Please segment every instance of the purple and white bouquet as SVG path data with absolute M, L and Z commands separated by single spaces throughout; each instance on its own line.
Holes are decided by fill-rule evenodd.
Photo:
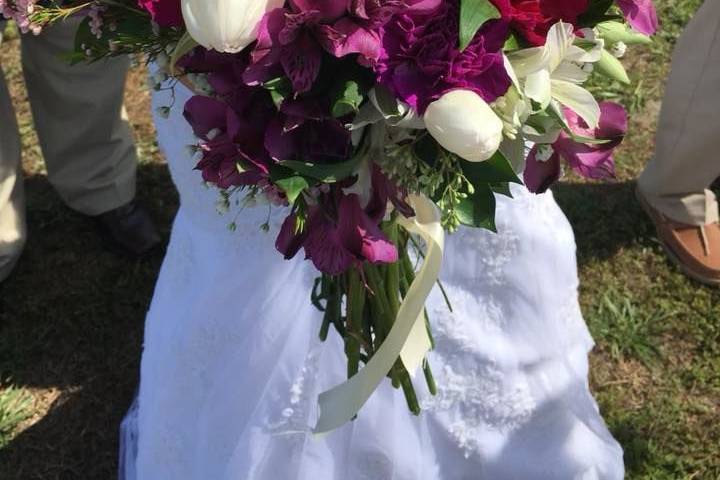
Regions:
M 128 53 L 144 53 L 163 70 L 155 77 L 159 85 L 170 78 L 180 79 L 196 91 L 183 110 L 198 139 L 194 149 L 201 178 L 218 189 L 223 203 L 263 200 L 287 213 L 275 246 L 288 260 L 303 252 L 319 272 L 310 300 L 325 313 L 320 335 L 324 340 L 332 327 L 344 340 L 349 381 L 321 396 L 322 414 L 317 431 L 332 429 L 353 417 L 384 376 L 403 389 L 411 411 L 420 412 L 413 379 L 414 370 L 422 369 L 430 391 L 436 390 L 426 353 L 432 346 L 430 323 L 423 302 L 437 281 L 442 257 L 443 235 L 462 226 L 495 229 L 495 195 L 510 195 L 509 183 L 520 183 L 520 171 L 529 190 L 541 193 L 560 177 L 563 162 L 582 176 L 600 179 L 614 175 L 613 152 L 627 131 L 627 116 L 621 105 L 597 101 L 583 85 L 594 72 L 628 84 L 628 77 L 619 59 L 628 45 L 648 42 L 658 23 L 651 0 L 89 0 L 66 6 L 28 0 L 0 0 L 3 13 L 34 27 L 81 8 L 88 16 L 78 31 L 76 61 Z M 414 259 L 425 261 L 417 272 Z

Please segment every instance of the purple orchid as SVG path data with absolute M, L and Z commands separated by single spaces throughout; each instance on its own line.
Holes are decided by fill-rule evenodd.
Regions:
M 624 14 L 631 26 L 640 33 L 650 36 L 657 32 L 659 25 L 656 9 L 652 0 L 617 0 L 618 5 Z
M 561 162 L 563 158 L 574 171 L 584 177 L 594 179 L 614 178 L 615 172 L 613 154 L 614 150 L 622 141 L 627 131 L 628 123 L 626 111 L 621 105 L 611 102 L 600 103 L 601 113 L 599 127 L 592 129 L 573 111 L 566 108 L 564 113 L 570 129 L 576 136 L 606 140 L 606 143 L 590 144 L 578 143 L 567 132 L 561 132 L 557 141 L 551 145 L 551 156 L 546 159 L 542 158 L 546 146 L 535 145 L 529 154 L 524 175 L 525 184 L 532 193 L 543 193 L 561 177 Z
M 383 29 L 383 54 L 375 66 L 378 82 L 384 85 L 400 99 L 422 114 L 430 103 L 450 90 L 465 89 L 478 93 L 485 101 L 490 102 L 505 94 L 511 84 L 511 80 L 504 67 L 502 48 L 509 35 L 509 24 L 503 20 L 489 21 L 481 30 L 466 49 L 461 52 L 458 47 L 459 27 L 459 8 L 457 0 L 450 0 L 439 4 L 436 8 L 429 10 L 419 9 L 396 15 Z

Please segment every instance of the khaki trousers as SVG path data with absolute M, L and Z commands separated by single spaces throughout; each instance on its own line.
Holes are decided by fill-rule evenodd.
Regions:
M 36 129 L 48 171 L 48 178 L 68 207 L 87 215 L 98 215 L 128 203 L 135 197 L 136 152 L 123 107 L 123 95 L 129 60 L 121 59 L 71 66 L 58 56 L 72 50 L 77 22 L 69 21 L 46 30 L 39 36 L 25 35 L 22 39 L 22 58 L 23 70 Z M 15 115 L 3 74 L 0 67 L 0 281 L 5 278 L 21 253 L 26 236 L 21 165 L 21 148 Z
M 657 135 L 655 156 L 649 163 L 639 180 L 639 187 L 650 203 L 669 218 L 678 222 L 694 225 L 704 225 L 718 222 L 718 201 L 708 187 L 720 174 L 720 0 L 706 0 L 694 17 L 679 40 L 673 58 L 672 69 L 663 103 Z

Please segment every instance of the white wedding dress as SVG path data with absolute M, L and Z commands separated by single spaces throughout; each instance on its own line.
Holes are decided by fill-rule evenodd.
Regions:
M 578 283 L 573 230 L 550 194 L 535 196 L 520 187 L 512 189 L 516 199 L 498 198 L 498 234 L 466 228 L 448 238 L 442 278 L 455 311 L 451 314 L 438 291 L 427 302 L 438 348 L 429 356 L 440 391 L 436 397 L 425 393 L 422 378 L 415 383 L 422 393 L 423 414 L 417 418 L 409 413 L 402 393 L 384 382 L 353 422 L 328 435 L 318 438 L 307 432 L 317 419 L 317 394 L 345 380 L 345 356 L 337 336 L 322 344 L 317 337 L 322 317 L 310 303 L 310 292 L 316 271 L 300 257 L 286 262 L 273 246 L 282 212 L 270 215 L 271 232 L 265 233 L 258 227 L 268 220 L 268 209 L 262 206 L 219 215 L 214 208 L 218 193 L 205 187 L 185 146 L 195 142 L 181 109 L 190 92 L 178 85 L 176 102 L 169 119 L 156 119 L 159 139 L 182 199 L 147 321 L 139 397 L 122 426 L 121 478 L 125 480 L 620 480 L 624 473 L 621 449 L 608 431 L 589 392 L 587 352 L 594 346 L 578 307 Z M 170 104 L 168 91 L 154 96 L 155 107 Z M 226 226 L 235 219 L 238 229 L 232 233 Z

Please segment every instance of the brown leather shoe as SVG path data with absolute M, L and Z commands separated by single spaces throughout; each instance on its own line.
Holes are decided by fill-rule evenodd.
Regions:
M 160 244 L 161 238 L 147 211 L 134 201 L 130 203 L 92 218 L 101 236 L 111 249 L 135 256 L 143 256 Z
M 655 225 L 659 239 L 670 258 L 690 277 L 702 283 L 710 285 L 720 285 L 720 224 L 713 224 L 702 226 L 696 226 L 679 223 L 668 218 L 651 206 L 640 190 L 636 188 L 636 195 L 640 203 Z

